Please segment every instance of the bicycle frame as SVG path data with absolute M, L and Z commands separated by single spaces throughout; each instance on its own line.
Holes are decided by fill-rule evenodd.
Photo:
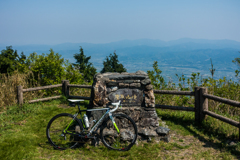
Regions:
M 95 137 L 90 137 L 90 136 L 95 129 L 100 125 L 107 115 L 108 113 L 108 117 L 109 116 L 117 131 L 119 134 L 119 130 L 115 122 L 111 112 L 110 113 L 110 108 L 93 109 L 83 110 L 80 109 L 79 102 L 78 103 L 78 107 L 79 111 L 75 114 L 73 115 L 74 117 L 73 119 L 69 124 L 66 129 L 65 128 L 63 132 L 66 133 L 66 131 L 68 128 L 72 123 L 78 115 L 80 112 L 81 118 L 82 119 L 81 111 L 82 112 L 87 111 L 91 111 L 89 112 L 94 111 L 103 110 L 107 110 L 105 114 L 103 115 L 102 116 L 94 126 L 92 126 L 92 127 L 88 133 L 86 133 L 88 134 L 80 137 L 89 138 L 93 138 Z M 80 126 L 83 130 L 84 131 L 85 131 L 85 127 L 84 126 Z M 83 122 L 80 124 L 84 124 Z

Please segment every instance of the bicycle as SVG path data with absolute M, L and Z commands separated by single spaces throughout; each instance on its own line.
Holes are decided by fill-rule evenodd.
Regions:
M 72 148 L 76 147 L 79 142 L 89 140 L 87 139 L 92 139 L 97 140 L 98 136 L 95 131 L 100 127 L 100 138 L 103 143 L 107 148 L 122 151 L 126 151 L 130 149 L 135 143 L 137 138 L 138 133 L 137 131 L 137 127 L 135 123 L 131 118 L 124 114 L 111 114 L 117 110 L 119 105 L 121 101 L 117 103 L 112 103 L 112 105 L 116 107 L 112 109 L 108 108 L 94 109 L 81 110 L 80 107 L 79 102 L 85 100 L 79 100 L 67 99 L 73 104 L 69 106 L 76 106 L 76 102 L 79 110 L 73 115 L 66 113 L 62 113 L 55 116 L 50 120 L 47 126 L 46 132 L 48 140 L 53 147 L 57 149 L 63 150 L 68 148 Z M 90 112 L 99 110 L 106 110 L 106 113 L 102 115 L 102 116 L 97 122 L 93 119 L 92 123 L 96 122 L 90 129 L 88 121 L 84 121 L 86 114 L 82 118 L 82 112 L 90 111 Z M 81 114 L 81 119 L 77 118 L 78 114 Z

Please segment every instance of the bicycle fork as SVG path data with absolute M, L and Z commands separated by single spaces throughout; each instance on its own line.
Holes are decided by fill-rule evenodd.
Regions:
M 74 117 L 67 127 L 63 130 L 64 135 L 66 133 L 66 129 L 67 131 L 68 129 L 75 119 L 77 117 L 78 113 L 77 113 L 73 115 Z M 74 132 L 68 131 L 69 133 L 73 133 Z
M 110 111 L 109 116 L 111 120 L 114 125 L 114 126 L 118 133 L 119 135 L 120 132 L 116 124 L 111 112 Z

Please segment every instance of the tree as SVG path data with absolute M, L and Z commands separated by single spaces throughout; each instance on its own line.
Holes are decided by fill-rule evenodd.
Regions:
M 114 53 L 109 55 L 110 56 L 105 58 L 107 59 L 104 61 L 103 62 L 103 66 L 104 66 L 102 70 L 101 69 L 101 73 L 110 72 L 117 72 L 121 73 L 122 72 L 126 72 L 127 70 L 120 62 L 119 64 L 118 56 L 114 50 Z
M 96 70 L 96 69 L 93 65 L 93 64 L 88 61 L 91 59 L 91 56 L 87 57 L 86 56 L 85 54 L 84 56 L 84 52 L 81 46 L 80 48 L 80 53 L 78 53 L 74 54 L 74 58 L 77 60 L 75 64 L 73 64 L 77 69 L 78 67 L 80 74 L 81 72 L 84 78 L 84 80 L 89 82 L 93 80 L 93 76 L 97 73 Z
M 210 57 L 211 65 L 211 69 L 209 69 L 211 73 L 213 79 L 214 72 L 215 74 L 215 69 L 213 68 L 213 64 L 211 59 Z
M 239 70 L 235 70 L 236 75 L 235 75 L 237 78 L 240 72 L 240 57 L 236 57 L 238 58 L 235 58 L 232 62 L 236 64 L 239 68 Z M 240 52 L 239 51 L 239 53 L 240 53 Z
M 166 85 L 164 78 L 161 74 L 162 72 L 158 67 L 158 62 L 156 61 L 154 61 L 153 68 L 155 70 L 149 71 L 149 70 L 147 71 L 148 75 L 151 80 L 151 82 L 155 89 L 163 89 L 167 86 Z
M 35 79 L 40 82 L 41 85 L 60 84 L 62 79 L 63 80 L 65 76 L 65 66 L 64 68 L 65 61 L 63 57 L 62 59 L 60 54 L 56 53 L 51 49 L 50 48 L 50 53 L 45 55 L 44 53 L 41 55 L 37 55 L 37 53 L 31 53 L 29 57 L 27 59 L 27 64 L 28 64 L 30 69 L 34 74 Z M 39 80 L 38 78 L 39 76 Z
M 15 52 L 12 48 L 12 46 L 8 46 L 7 45 L 6 50 L 2 50 L 0 56 L 0 73 L 10 73 L 10 75 L 13 71 L 18 70 L 20 72 L 24 72 L 25 68 L 27 68 L 25 60 L 26 60 L 26 56 L 22 52 L 20 56 L 18 54 L 16 49 Z

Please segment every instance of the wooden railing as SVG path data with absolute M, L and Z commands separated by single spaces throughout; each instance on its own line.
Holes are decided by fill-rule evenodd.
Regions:
M 18 100 L 18 104 L 22 105 L 23 103 L 23 93 L 26 92 L 41 90 L 49 89 L 53 88 L 62 87 L 62 94 L 70 98 L 74 98 L 81 99 L 90 100 L 90 97 L 85 97 L 69 95 L 69 87 L 86 88 L 90 88 L 93 86 L 89 85 L 81 85 L 69 84 L 69 82 L 68 80 L 64 80 L 63 82 L 62 80 L 62 84 L 51 85 L 47 86 L 37 87 L 33 88 L 23 89 L 22 86 L 18 86 L 17 89 L 18 97 L 17 95 Z M 59 96 L 56 96 L 44 98 L 33 100 L 28 101 L 28 103 L 33 103 L 35 102 L 46 101 L 61 98 L 61 95 L 57 95 Z
M 208 94 L 207 92 L 207 88 L 201 87 L 195 87 L 193 92 L 189 91 L 183 91 L 161 90 L 154 90 L 155 95 L 156 94 L 164 94 L 179 95 L 183 95 L 194 96 L 195 98 L 195 107 L 172 106 L 156 104 L 155 107 L 158 108 L 165 109 L 178 110 L 195 112 L 195 121 L 200 124 L 205 118 L 206 115 L 208 115 L 215 118 L 234 126 L 238 128 L 239 130 L 239 141 L 240 139 L 240 122 L 238 122 L 228 118 L 215 113 L 208 110 L 208 99 L 210 99 L 227 104 L 240 108 L 240 102 L 235 101 Z M 71 98 L 90 100 L 90 97 L 88 97 L 74 96 L 69 94 L 69 87 L 86 88 L 90 89 L 93 87 L 90 85 L 81 85 L 69 84 L 69 80 L 64 80 L 61 84 L 46 86 L 33 88 L 23 89 L 22 86 L 18 86 L 18 100 L 19 104 L 23 104 L 23 93 L 26 92 L 39 90 L 52 88 L 61 87 L 62 87 L 62 92 L 66 97 Z M 57 96 L 45 98 L 34 100 L 29 101 L 29 103 L 44 101 L 60 98 L 62 96 L 59 96 L 61 95 Z

